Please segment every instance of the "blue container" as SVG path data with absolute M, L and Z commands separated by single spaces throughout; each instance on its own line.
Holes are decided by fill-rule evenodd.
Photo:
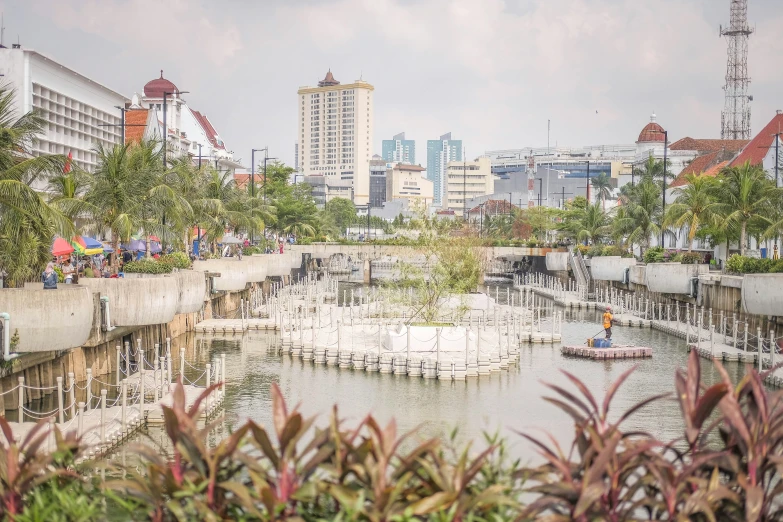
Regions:
M 594 342 L 594 347 L 597 348 L 610 348 L 611 346 L 611 340 L 603 339 L 596 339 Z

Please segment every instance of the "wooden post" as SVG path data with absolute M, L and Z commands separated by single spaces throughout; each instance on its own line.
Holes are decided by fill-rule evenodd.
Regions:
M 100 418 L 100 439 L 102 443 L 106 443 L 106 405 L 107 393 L 108 393 L 106 389 L 101 389 L 100 393 L 101 397 L 100 411 L 101 409 Z
M 73 371 L 68 373 L 70 393 L 70 398 L 71 418 L 75 417 L 76 413 L 75 388 L 75 380 Z
M 116 346 L 116 382 L 120 383 L 120 379 L 121 353 L 121 347 L 118 343 Z
M 77 434 L 81 437 L 83 434 L 83 421 L 85 410 L 85 402 L 78 402 L 78 421 Z
M 737 324 L 737 316 L 736 312 L 732 314 L 732 319 L 733 341 L 733 346 L 736 350 L 737 346 L 737 335 L 738 331 Z
M 760 373 L 763 369 L 762 358 L 763 353 L 762 350 L 763 341 L 762 336 L 762 332 L 761 328 L 757 328 L 757 334 L 758 356 L 758 370 Z
M 18 421 L 21 427 L 24 421 L 24 404 L 25 400 L 24 385 L 24 376 L 18 376 Z
M 127 428 L 127 379 L 123 379 L 121 383 L 121 421 L 123 435 Z
M 92 380 L 92 368 L 87 368 L 86 372 L 87 376 L 86 391 L 86 411 L 90 411 L 90 407 L 92 398 L 92 392 L 91 388 Z
M 184 384 L 185 362 L 185 348 L 181 348 L 180 351 L 180 378 L 182 378 Z
M 63 394 L 63 377 L 61 376 L 56 377 L 57 389 L 58 414 L 58 420 L 61 425 L 64 424 Z
M 144 368 L 140 368 L 139 371 L 140 382 L 139 386 L 140 400 L 140 408 L 141 418 L 144 419 L 145 403 L 145 384 L 146 372 Z
M 775 360 L 777 345 L 775 341 L 775 330 L 770 330 L 770 366 L 771 368 L 775 366 Z

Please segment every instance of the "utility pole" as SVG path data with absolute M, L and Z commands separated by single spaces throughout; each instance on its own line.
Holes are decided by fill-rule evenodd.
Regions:
M 467 210 L 466 182 L 467 167 L 466 166 L 466 148 L 463 148 L 463 219 L 466 223 L 468 219 Z M 448 181 L 447 183 L 447 199 L 448 197 Z
M 663 225 L 663 219 L 665 214 L 666 206 L 666 197 L 667 175 L 667 163 L 668 141 L 668 131 L 664 130 L 664 148 L 663 171 L 662 199 L 661 232 L 661 241 L 660 246 L 664 248 L 664 235 L 665 231 Z
M 565 202 L 566 201 L 565 194 L 566 196 L 565 188 L 565 184 L 562 188 L 561 195 L 561 209 L 565 210 Z M 569 192 L 568 194 L 570 195 L 574 194 Z
M 543 178 L 537 178 L 537 179 L 539 183 L 538 205 L 540 208 L 542 205 L 542 192 L 543 182 Z
M 586 190 L 587 204 L 590 205 L 590 162 L 588 159 L 587 164 L 587 173 Z

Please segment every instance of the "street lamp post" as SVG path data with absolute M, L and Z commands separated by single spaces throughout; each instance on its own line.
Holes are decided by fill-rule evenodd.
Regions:
M 666 203 L 667 168 L 668 137 L 668 131 L 664 130 L 664 147 L 663 170 L 662 199 L 661 231 L 661 246 L 663 249 L 665 245 L 664 240 L 664 234 L 665 232 L 663 224 L 663 220 L 665 215 Z
M 539 183 L 538 205 L 540 208 L 542 205 L 542 198 L 543 182 L 543 178 L 537 178 L 537 179 Z
M 264 165 L 264 176 L 263 189 L 264 201 L 266 204 L 267 198 L 266 190 L 267 180 L 267 166 L 268 160 L 277 160 L 277 158 L 272 158 L 268 157 L 268 146 L 263 150 L 265 150 Z
M 189 93 L 189 91 L 183 91 L 177 90 L 172 92 L 164 91 L 163 94 L 163 164 L 165 169 L 167 165 L 167 99 L 168 95 L 175 95 L 179 96 L 182 94 Z
M 250 181 L 251 203 L 251 214 L 254 209 L 255 193 L 255 165 L 254 156 L 255 152 L 266 151 L 268 148 L 261 149 L 257 149 L 251 148 L 251 174 Z M 252 230 L 251 229 L 250 236 L 250 241 L 252 245 L 254 238 Z

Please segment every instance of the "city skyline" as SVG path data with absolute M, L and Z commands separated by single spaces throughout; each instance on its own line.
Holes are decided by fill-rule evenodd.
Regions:
M 718 26 L 729 22 L 729 1 L 694 0 L 644 3 L 621 0 L 558 0 L 522 6 L 521 1 L 453 2 L 436 0 L 414 4 L 397 0 L 385 0 L 368 5 L 354 0 L 280 3 L 269 8 L 230 1 L 218 8 L 173 2 L 161 6 L 146 0 L 93 2 L 77 0 L 55 4 L 33 0 L 22 5 L 0 1 L 5 17 L 5 44 L 20 41 L 23 47 L 34 49 L 127 96 L 140 91 L 145 81 L 160 69 L 188 94 L 188 101 L 207 110 L 241 162 L 249 167 L 250 149 L 269 145 L 270 154 L 294 165 L 296 98 L 292 90 L 318 81 L 329 67 L 344 82 L 362 78 L 376 86 L 376 113 L 372 153 L 381 153 L 381 141 L 404 129 L 421 152 L 431 138 L 449 130 L 461 138 L 474 157 L 485 151 L 547 144 L 547 120 L 551 120 L 550 144 L 571 146 L 631 142 L 654 110 L 674 140 L 685 135 L 719 138 L 727 42 L 718 37 Z M 773 0 L 750 0 L 748 18 L 755 29 L 749 51 L 754 134 L 783 104 L 779 94 L 783 71 L 771 66 L 783 51 L 776 29 L 783 21 L 783 6 Z M 402 47 L 413 52 L 410 59 L 395 67 L 382 66 Z M 395 12 L 401 24 L 384 29 L 376 19 L 385 12 Z M 423 57 L 449 45 L 456 52 L 436 63 Z M 329 25 L 328 39 L 308 30 L 326 21 Z M 119 11 L 127 23 L 118 25 L 113 21 Z M 294 34 L 289 30 L 293 23 L 304 28 Z

